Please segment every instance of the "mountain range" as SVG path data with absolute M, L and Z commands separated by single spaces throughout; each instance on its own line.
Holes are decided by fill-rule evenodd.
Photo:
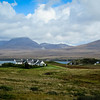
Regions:
M 0 41 L 0 49 L 61 49 L 66 48 L 71 46 L 64 44 L 54 44 L 44 43 L 38 44 L 37 42 L 33 41 L 29 38 L 25 37 L 20 37 L 22 38 L 14 38 L 8 41 Z
M 0 41 L 0 56 L 1 60 L 3 58 L 31 58 L 52 59 L 59 59 L 57 58 L 63 59 L 72 58 L 70 59 L 77 58 L 83 58 L 85 57 L 90 58 L 88 57 L 93 58 L 91 57 L 95 58 L 99 58 L 100 60 L 100 40 L 95 41 L 90 43 L 77 46 L 70 46 L 66 44 L 54 44 L 44 43 L 38 44 L 37 42 L 33 41 L 30 39 L 26 37 L 22 37 L 20 38 L 15 38 L 8 41 Z

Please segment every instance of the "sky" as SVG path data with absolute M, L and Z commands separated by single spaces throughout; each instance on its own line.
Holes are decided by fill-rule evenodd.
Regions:
M 91 42 L 100 39 L 100 13 L 99 9 L 100 9 L 99 3 L 100 5 L 100 0 L 0 0 L 0 39 L 1 41 L 8 40 L 18 37 L 28 37 L 33 40 L 39 43 L 45 43 L 43 42 L 52 43 L 65 43 L 71 45 L 79 45 Z

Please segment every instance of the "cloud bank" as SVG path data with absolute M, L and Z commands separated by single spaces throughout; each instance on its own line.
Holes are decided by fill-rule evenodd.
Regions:
M 10 3 L 3 1 L 5 2 L 0 3 L 0 40 L 4 40 L 13 38 L 18 37 L 28 37 L 38 42 L 39 43 L 45 42 L 52 43 L 64 43 L 68 44 L 77 45 L 87 43 L 96 40 L 100 39 L 100 31 L 99 33 L 100 27 L 100 13 L 99 9 L 100 9 L 99 3 L 100 5 L 100 0 L 74 0 L 70 3 L 64 4 L 56 7 L 52 7 L 53 2 L 49 2 L 46 4 L 39 4 L 37 8 L 38 9 L 35 9 L 34 13 L 31 13 L 25 16 L 24 14 L 17 14 L 13 7 L 13 6 L 17 6 L 17 3 L 9 4 Z M 59 0 L 56 1 L 59 2 Z

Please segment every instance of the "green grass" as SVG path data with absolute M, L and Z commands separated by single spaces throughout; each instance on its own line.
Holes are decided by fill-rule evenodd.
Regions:
M 48 66 L 46 67 L 30 69 L 14 68 L 13 67 L 7 68 L 0 68 L 0 88 L 1 86 L 0 93 L 0 100 L 78 100 L 83 100 L 85 97 L 86 99 L 84 100 L 95 100 L 94 97 L 97 100 L 100 100 L 95 97 L 100 97 L 100 69 L 72 69 L 66 68 L 56 65 L 48 64 Z

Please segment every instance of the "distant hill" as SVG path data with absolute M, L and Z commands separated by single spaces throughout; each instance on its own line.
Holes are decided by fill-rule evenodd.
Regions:
M 1 45 L 0 48 L 5 49 L 30 49 L 41 48 L 41 46 L 37 43 L 28 38 L 22 37 L 20 38 L 16 38 L 12 39 L 9 41 L 4 42 L 0 42 Z M 2 44 L 3 44 L 3 45 L 2 46 Z
M 20 37 L 22 38 L 14 38 L 8 41 L 0 41 L 0 49 L 44 49 L 42 48 L 47 49 L 61 49 L 69 47 L 68 45 L 64 44 L 49 44 L 45 43 L 39 44 L 37 42 L 33 41 L 29 38 L 25 37 Z
M 96 41 L 86 44 L 78 46 L 71 47 L 71 46 L 64 44 L 49 44 L 45 43 L 39 44 L 35 42 L 28 38 L 15 38 L 8 41 L 1 41 L 0 44 L 0 58 L 31 58 L 52 59 L 58 59 L 56 58 L 63 59 L 68 59 L 85 58 L 99 58 L 100 60 L 100 40 Z
M 82 49 L 95 50 L 100 50 L 100 40 L 99 40 L 86 44 L 78 46 L 74 47 L 78 49 Z
M 2 46 L 8 42 L 6 41 L 0 41 L 0 46 Z
M 100 50 L 100 40 L 95 41 L 90 43 L 78 46 L 75 46 L 73 47 L 66 44 L 54 44 L 44 43 L 38 44 L 38 43 L 34 41 L 29 38 L 25 37 L 22 37 L 18 38 L 14 38 L 8 41 L 0 41 L 0 49 L 53 49 L 57 50 L 58 49 L 62 49 L 63 50 L 64 49 L 69 50 L 67 49 L 71 50 L 75 51 L 73 50 L 79 50 L 77 51 L 82 50 Z
M 44 43 L 40 44 L 42 48 L 43 47 L 46 49 L 62 49 L 70 47 L 69 45 L 63 44 L 51 44 L 47 43 Z

